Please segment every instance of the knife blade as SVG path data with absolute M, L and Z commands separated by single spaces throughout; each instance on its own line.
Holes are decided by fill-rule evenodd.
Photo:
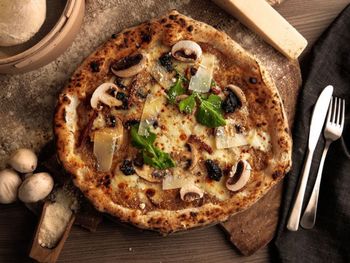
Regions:
M 303 202 L 306 187 L 309 175 L 313 154 L 322 130 L 323 125 L 326 117 L 329 105 L 333 92 L 333 86 L 329 85 L 325 87 L 319 96 L 313 110 L 310 127 L 308 142 L 308 148 L 307 157 L 305 162 L 303 168 L 302 174 L 299 181 L 299 187 L 297 193 L 290 215 L 287 225 L 287 229 L 291 231 L 297 231 L 299 226 L 300 218 Z
M 320 95 L 314 107 L 310 126 L 309 139 L 308 146 L 309 150 L 311 149 L 315 149 L 316 146 L 323 127 L 332 95 L 333 91 L 333 86 L 329 85 L 327 87 L 326 86 Z

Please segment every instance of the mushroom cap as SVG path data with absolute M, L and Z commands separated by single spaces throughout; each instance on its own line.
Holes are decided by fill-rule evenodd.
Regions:
M 24 148 L 20 148 L 12 154 L 8 162 L 13 169 L 21 173 L 28 173 L 32 172 L 36 169 L 38 160 L 36 155 L 32 150 Z
M 101 110 L 102 108 L 103 107 L 99 107 L 99 102 L 100 102 L 110 107 L 117 106 L 121 106 L 123 102 L 119 100 L 107 93 L 112 89 L 118 91 L 119 88 L 114 84 L 112 83 L 104 83 L 99 86 L 96 89 L 92 95 L 90 102 L 91 107 L 94 109 Z
M 0 203 L 5 204 L 9 204 L 15 202 L 17 198 L 17 195 L 18 189 L 22 181 L 19 175 L 13 170 L 9 169 L 5 169 L 0 172 Z
M 43 199 L 49 195 L 53 188 L 54 184 L 53 178 L 48 173 L 42 172 L 43 173 L 39 173 L 33 174 L 33 175 L 26 178 L 23 182 L 18 191 L 18 196 L 20 200 L 26 203 L 31 203 L 36 202 Z
M 126 78 L 131 77 L 139 73 L 145 69 L 147 64 L 148 59 L 146 55 L 141 53 L 139 53 L 134 55 L 128 56 L 116 62 L 111 66 L 111 70 L 115 75 L 119 77 Z
M 201 57 L 202 53 L 202 50 L 200 46 L 196 42 L 189 40 L 182 40 L 178 42 L 177 42 L 172 48 L 171 52 L 173 57 L 178 60 L 180 61 L 187 62 L 193 62 L 197 60 Z

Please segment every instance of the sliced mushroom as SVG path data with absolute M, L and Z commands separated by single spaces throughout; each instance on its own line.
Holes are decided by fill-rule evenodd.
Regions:
M 134 167 L 135 170 L 137 175 L 143 179 L 149 182 L 154 183 L 159 183 L 163 180 L 162 179 L 161 177 L 157 177 L 153 175 L 154 173 L 154 169 L 149 166 L 144 164 L 142 167 Z
M 137 54 L 136 54 L 125 57 L 118 61 L 114 62 L 111 66 L 111 70 L 115 75 L 119 77 L 126 78 L 131 77 L 139 73 L 145 69 L 147 64 L 147 60 L 148 60 L 146 55 L 139 53 Z
M 199 154 L 197 149 L 193 144 L 189 143 L 187 143 L 190 148 L 191 152 L 191 164 L 188 169 L 191 171 L 195 168 L 198 162 L 199 158 Z
M 244 93 L 238 86 L 231 84 L 229 84 L 226 88 L 230 90 L 236 95 L 240 102 L 241 106 L 247 105 L 246 104 L 246 98 Z
M 103 83 L 95 90 L 92 96 L 90 101 L 91 107 L 95 109 L 99 110 L 103 109 L 101 103 L 106 105 L 110 107 L 117 106 L 121 106 L 123 103 L 119 100 L 114 97 L 111 93 L 114 91 L 118 91 L 118 87 L 115 84 L 111 83 Z
M 180 61 L 187 62 L 194 62 L 200 58 L 202 54 L 202 50 L 200 46 L 195 42 L 190 40 L 182 40 L 178 42 L 172 47 L 172 48 L 171 52 L 173 57 L 178 60 Z
M 251 172 L 251 167 L 247 160 L 241 160 L 233 167 L 229 177 L 226 182 L 226 187 L 231 191 L 238 191 L 244 187 L 247 183 L 249 180 Z
M 180 196 L 183 201 L 187 202 L 191 202 L 198 199 L 202 198 L 204 194 L 204 191 L 196 186 L 196 185 L 192 183 L 189 183 L 185 185 L 180 189 Z

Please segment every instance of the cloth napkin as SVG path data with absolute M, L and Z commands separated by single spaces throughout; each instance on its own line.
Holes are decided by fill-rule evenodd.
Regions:
M 285 182 L 285 195 L 282 205 L 281 218 L 275 241 L 275 252 L 281 262 L 350 262 L 350 4 L 338 17 L 318 40 L 308 57 L 303 60 L 302 69 L 304 85 L 299 98 L 293 134 L 293 167 Z M 290 232 L 286 228 L 291 206 L 294 201 L 296 189 L 303 165 L 307 149 L 308 139 L 312 110 L 315 103 L 323 88 L 330 84 L 334 86 L 334 96 L 346 99 L 346 118 L 342 138 L 331 144 L 325 163 L 323 172 L 315 227 L 309 231 L 300 227 L 297 232 Z M 323 131 L 322 133 L 313 160 L 304 200 L 304 210 L 309 199 L 315 180 L 324 144 Z

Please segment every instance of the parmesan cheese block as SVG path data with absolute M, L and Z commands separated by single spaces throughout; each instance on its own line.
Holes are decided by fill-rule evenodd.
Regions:
M 224 10 L 238 18 L 242 23 L 257 33 L 267 42 L 279 51 L 284 55 L 291 59 L 297 59 L 306 47 L 307 45 L 307 40 L 274 9 L 264 0 L 212 0 L 218 5 L 224 9 Z
M 26 42 L 38 32 L 44 22 L 46 15 L 46 0 L 0 0 L 0 46 L 10 46 L 20 44 Z

